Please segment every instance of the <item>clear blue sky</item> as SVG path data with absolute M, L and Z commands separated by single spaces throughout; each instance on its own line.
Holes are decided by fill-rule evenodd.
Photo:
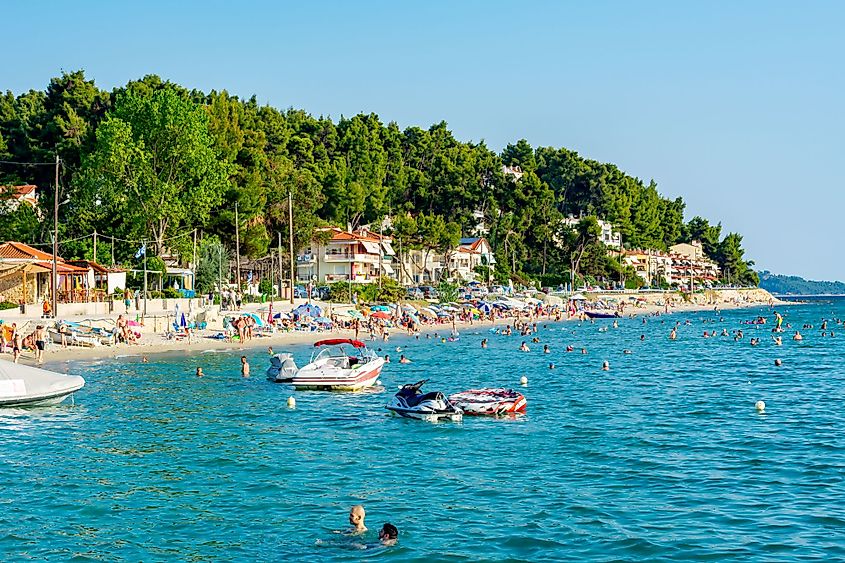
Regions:
M 0 69 L 0 88 L 16 92 L 42 88 L 62 70 L 82 69 L 107 90 L 150 73 L 202 90 L 221 89 L 282 108 L 293 107 L 333 117 L 371 111 L 405 126 L 447 121 L 460 140 L 483 140 L 495 150 L 524 137 L 533 145 L 565 146 L 591 158 L 612 162 L 644 180 L 655 179 L 663 195 L 685 198 L 687 219 L 699 214 L 743 235 L 748 256 L 761 268 L 818 279 L 845 279 L 843 220 L 845 191 L 839 166 L 845 150 L 845 2 L 710 1 L 706 2 L 563 2 L 438 1 L 416 2 L 187 2 L 47 2 L 10 0 L 2 4 L 6 41 Z

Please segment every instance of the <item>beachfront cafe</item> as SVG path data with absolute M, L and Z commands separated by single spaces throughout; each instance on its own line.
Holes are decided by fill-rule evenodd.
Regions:
M 52 298 L 51 283 L 53 261 L 53 255 L 19 242 L 7 242 L 0 245 L 0 301 L 21 304 L 39 304 Z M 89 279 L 89 268 L 72 264 L 59 257 L 56 262 L 57 282 L 57 298 L 60 303 L 77 303 L 91 301 L 94 296 Z

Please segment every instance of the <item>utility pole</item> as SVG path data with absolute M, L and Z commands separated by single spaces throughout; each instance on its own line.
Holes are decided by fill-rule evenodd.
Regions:
M 382 269 L 383 239 L 383 219 L 380 225 L 379 252 L 378 256 L 379 260 L 378 265 L 378 282 L 379 292 L 382 288 Z
M 193 236 L 193 258 L 192 263 L 193 279 L 192 288 L 195 292 L 196 288 L 196 282 L 197 260 L 197 231 L 198 230 L 194 229 Z
M 142 243 L 143 253 L 144 282 L 143 291 L 144 295 L 143 308 L 143 316 L 145 319 L 147 312 L 148 286 L 147 263 L 147 243 L 145 239 Z
M 55 183 L 54 206 L 53 252 L 52 269 L 52 285 L 51 297 L 52 305 L 52 314 L 55 319 L 57 315 L 57 287 L 58 281 L 57 266 L 58 234 L 58 215 L 59 199 L 60 195 L 59 190 L 59 164 L 60 162 L 58 154 L 56 154 L 55 165 Z
M 290 304 L 294 303 L 295 264 L 293 237 L 293 226 L 292 203 L 292 191 L 289 191 L 289 240 L 290 262 L 291 267 L 290 282 Z
M 238 201 L 235 204 L 235 218 L 236 240 L 236 266 L 237 270 L 236 277 L 237 292 L 240 292 L 241 286 L 240 282 L 241 280 L 240 276 L 241 272 L 240 265 L 239 242 L 239 224 L 238 205 Z
M 223 247 L 222 241 L 218 243 L 219 256 L 218 265 L 218 285 L 220 300 L 220 311 L 223 311 L 223 298 L 222 275 Z
M 281 283 L 282 285 L 284 279 L 283 272 L 282 249 L 282 238 L 281 231 L 277 232 L 278 238 L 278 245 L 277 250 L 278 256 L 279 278 L 279 288 L 280 300 L 282 300 L 282 294 L 281 290 L 282 288 Z
M 93 237 L 93 262 L 97 263 L 97 234 L 96 230 L 94 230 Z

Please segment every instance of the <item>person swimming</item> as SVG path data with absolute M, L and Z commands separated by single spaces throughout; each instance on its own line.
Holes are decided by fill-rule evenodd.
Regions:
M 676 328 L 673 327 L 670 333 L 669 338 L 671 340 L 676 340 L 677 336 L 677 333 Z
M 385 523 L 382 528 L 378 533 L 379 541 L 385 546 L 390 546 L 395 545 L 398 539 L 399 531 L 397 527 L 389 523 Z
M 197 367 L 196 370 L 196 377 L 203 377 L 204 375 L 202 367 Z
M 347 534 L 354 535 L 362 534 L 368 530 L 365 525 L 365 519 L 366 513 L 363 505 L 355 505 L 350 508 L 348 519 L 351 527 L 347 532 Z
M 410 358 L 409 360 L 404 354 L 400 356 L 400 363 L 405 364 L 410 364 L 411 362 Z
M 488 346 L 488 342 L 486 338 L 481 340 L 481 348 L 487 348 Z
M 602 368 L 603 371 L 608 371 L 610 370 L 610 366 L 609 361 L 605 360 L 603 363 Z
M 543 352 L 545 354 L 549 354 L 550 352 L 549 346 L 548 345 L 544 345 Z
M 795 341 L 801 341 L 803 340 L 803 336 L 801 335 L 799 331 L 796 330 L 792 338 Z
M 525 352 L 530 352 L 530 350 L 525 341 L 523 341 L 520 346 L 519 349 L 520 351 Z

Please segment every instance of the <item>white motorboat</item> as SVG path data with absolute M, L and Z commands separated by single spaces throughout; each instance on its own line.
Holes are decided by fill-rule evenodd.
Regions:
M 66 375 L 38 368 L 0 360 L 0 407 L 48 406 L 61 403 L 67 396 L 82 388 L 86 382 L 81 376 Z
M 310 362 L 298 370 L 291 380 L 291 384 L 298 389 L 307 390 L 355 391 L 373 386 L 380 374 L 384 364 L 384 359 L 371 350 L 361 341 L 350 339 L 330 339 L 316 342 L 313 347 L 322 349 L 312 357 Z

